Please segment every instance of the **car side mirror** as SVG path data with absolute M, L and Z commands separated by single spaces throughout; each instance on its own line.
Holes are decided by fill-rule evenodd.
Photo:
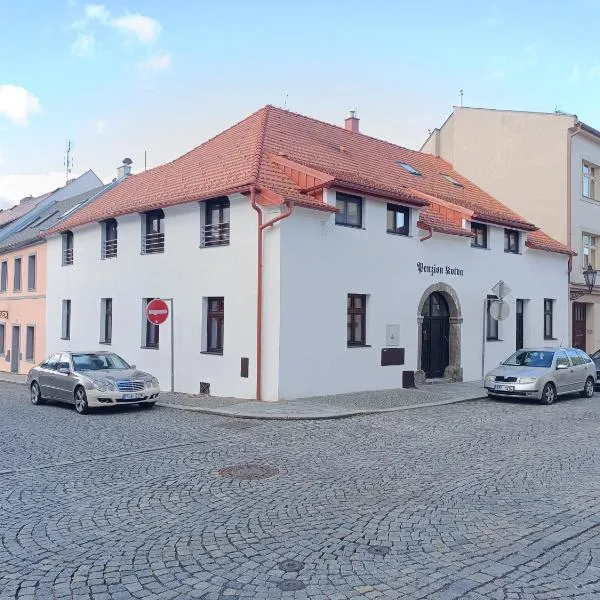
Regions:
M 57 369 L 57 372 L 66 375 L 70 375 L 70 369 L 66 367 L 61 367 Z
M 131 370 L 132 369 L 136 369 L 137 368 L 136 365 L 130 365 Z
M 558 363 L 556 367 L 556 370 L 563 370 L 568 368 L 568 365 L 567 365 L 563 363 Z

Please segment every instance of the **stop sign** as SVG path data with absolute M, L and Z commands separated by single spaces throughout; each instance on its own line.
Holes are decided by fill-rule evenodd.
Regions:
M 146 308 L 147 319 L 151 323 L 155 325 L 159 325 L 165 322 L 169 315 L 169 309 L 167 304 L 164 300 L 160 299 L 152 299 L 148 304 Z

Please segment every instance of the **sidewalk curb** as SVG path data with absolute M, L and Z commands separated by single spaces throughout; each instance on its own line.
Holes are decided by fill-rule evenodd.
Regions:
M 479 396 L 481 397 L 463 398 L 425 403 L 417 405 L 404 406 L 378 409 L 364 409 L 350 410 L 346 412 L 327 413 L 319 415 L 315 414 L 299 415 L 301 414 L 279 415 L 261 415 L 239 414 L 217 408 L 193 407 L 175 404 L 157 402 L 157 406 L 178 410 L 194 412 L 198 412 L 206 414 L 243 419 L 266 420 L 330 420 L 347 418 L 357 416 L 397 412 L 431 407 L 442 406 L 479 400 L 487 400 L 487 396 Z

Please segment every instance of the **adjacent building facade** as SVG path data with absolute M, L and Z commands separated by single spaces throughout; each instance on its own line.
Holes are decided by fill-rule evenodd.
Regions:
M 452 113 L 439 129 L 434 129 L 420 150 L 450 161 L 455 168 L 502 202 L 541 227 L 550 235 L 570 248 L 575 255 L 569 267 L 570 299 L 569 311 L 570 335 L 565 342 L 591 353 L 600 347 L 600 291 L 597 287 L 590 295 L 584 284 L 583 270 L 589 265 L 596 269 L 600 268 L 600 261 L 596 256 L 596 246 L 600 239 L 600 185 L 596 180 L 600 172 L 600 132 L 578 120 L 576 116 L 562 113 L 541 113 L 461 107 L 454 107 Z
M 355 116 L 338 127 L 268 106 L 173 162 L 130 177 L 51 228 L 47 234 L 47 352 L 105 347 L 158 376 L 165 390 L 269 400 L 402 387 L 412 376 L 473 380 L 523 345 L 558 345 L 568 333 L 567 290 L 568 248 L 470 182 L 445 161 L 360 134 Z M 146 317 L 146 304 L 154 298 L 163 298 L 171 309 L 165 325 L 152 325 Z M 504 298 L 506 319 L 497 321 L 495 286 L 501 279 L 511 292 Z M 530 276 L 543 271 L 543 280 Z

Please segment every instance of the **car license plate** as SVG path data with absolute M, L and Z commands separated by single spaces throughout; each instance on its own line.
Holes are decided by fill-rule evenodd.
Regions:
M 145 398 L 143 394 L 123 394 L 122 399 L 125 400 L 132 400 Z
M 514 391 L 514 386 L 502 385 L 495 384 L 495 390 L 498 391 L 503 391 L 510 392 Z

